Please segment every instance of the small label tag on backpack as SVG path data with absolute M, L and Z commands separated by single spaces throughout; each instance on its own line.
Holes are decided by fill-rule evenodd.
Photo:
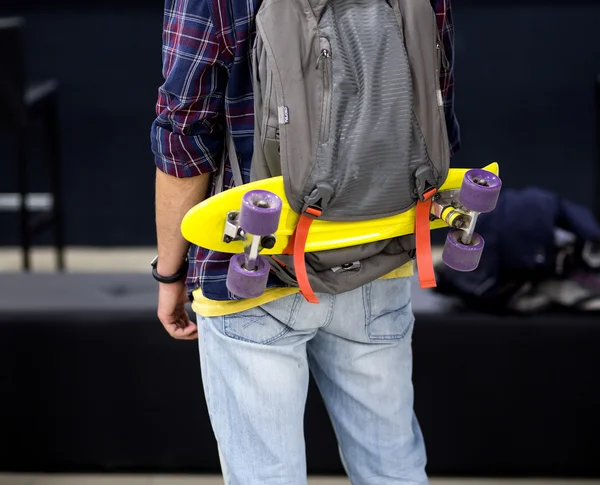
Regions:
M 441 90 L 437 90 L 437 94 L 438 106 L 441 107 L 444 105 L 444 102 Z
M 282 106 L 278 107 L 278 118 L 279 124 L 288 124 L 289 122 L 289 111 L 287 106 Z

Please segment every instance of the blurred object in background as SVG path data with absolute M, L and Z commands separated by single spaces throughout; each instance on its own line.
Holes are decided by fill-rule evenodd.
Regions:
M 5 212 L 18 211 L 20 215 L 19 231 L 23 270 L 29 271 L 31 267 L 31 257 L 30 252 L 35 236 L 42 231 L 52 227 L 57 260 L 57 269 L 64 270 L 63 241 L 63 217 L 61 204 L 60 171 L 61 167 L 60 144 L 61 133 L 58 114 L 58 83 L 54 80 L 47 80 L 37 83 L 28 82 L 26 73 L 25 46 L 25 19 L 18 17 L 0 18 L 0 56 L 3 64 L 0 73 L 0 128 L 10 144 L 16 149 L 15 156 L 1 162 L 16 165 L 17 180 L 14 182 L 15 192 L 0 194 L 0 211 Z M 42 122 L 43 137 L 36 139 L 45 156 L 47 168 L 47 176 L 46 183 L 49 193 L 41 194 L 31 194 L 31 179 L 30 148 L 27 137 L 33 122 Z M 3 155 L 8 152 L 4 148 Z
M 486 243 L 479 268 L 470 273 L 462 273 L 449 269 L 442 263 L 436 266 L 439 285 L 436 290 L 440 293 L 459 297 L 467 305 L 482 311 L 494 313 L 514 312 L 529 313 L 551 310 L 588 311 L 600 311 L 600 225 L 591 211 L 556 194 L 537 188 L 530 188 L 521 190 L 506 189 L 501 193 L 496 210 L 491 213 L 481 215 L 477 226 Z

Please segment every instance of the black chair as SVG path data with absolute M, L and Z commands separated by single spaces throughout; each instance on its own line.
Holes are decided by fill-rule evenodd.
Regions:
M 0 124 L 12 134 L 17 146 L 17 185 L 20 196 L 20 233 L 23 270 L 28 271 L 32 268 L 30 254 L 33 238 L 38 233 L 52 226 L 58 271 L 64 271 L 63 217 L 61 204 L 60 175 L 61 161 L 60 156 L 59 99 L 58 84 L 54 79 L 34 84 L 28 83 L 25 65 L 24 31 L 25 21 L 21 18 L 0 18 L 0 57 L 2 64 L 0 71 L 0 109 L 2 113 Z M 44 214 L 39 214 L 30 220 L 30 209 L 27 203 L 27 195 L 29 191 L 27 145 L 26 136 L 32 120 L 41 119 L 44 132 L 44 139 L 40 141 L 47 156 L 49 179 L 49 188 L 53 199 L 52 210 Z

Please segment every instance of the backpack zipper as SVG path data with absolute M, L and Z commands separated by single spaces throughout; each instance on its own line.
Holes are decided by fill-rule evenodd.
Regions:
M 330 70 L 331 56 L 331 49 L 329 41 L 325 38 L 321 38 L 320 43 L 321 50 L 317 59 L 316 69 L 319 69 L 320 64 L 323 64 L 322 76 L 323 82 L 323 101 L 321 121 L 320 140 L 321 144 L 329 141 L 330 125 L 331 99 L 331 74 Z
M 330 49 L 324 48 L 322 49 L 321 50 L 319 56 L 318 56 L 315 68 L 318 70 L 321 62 L 321 59 L 327 59 L 331 57 Z

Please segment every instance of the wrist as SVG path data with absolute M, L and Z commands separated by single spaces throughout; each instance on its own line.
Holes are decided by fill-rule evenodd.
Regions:
M 185 288 L 185 280 L 183 279 L 177 281 L 173 283 L 167 283 L 157 282 L 158 289 L 160 293 L 165 294 L 180 294 L 183 288 Z
M 174 269 L 172 264 L 159 264 L 159 259 L 157 255 L 151 263 L 152 271 L 152 275 L 160 284 L 171 284 L 185 281 L 187 274 L 188 264 L 187 255 L 180 263 L 178 268 Z
M 156 270 L 160 275 L 164 276 L 168 276 L 173 275 L 179 272 L 182 266 L 182 261 L 177 261 L 179 262 L 174 263 L 170 261 L 162 262 L 159 258 L 156 265 Z

